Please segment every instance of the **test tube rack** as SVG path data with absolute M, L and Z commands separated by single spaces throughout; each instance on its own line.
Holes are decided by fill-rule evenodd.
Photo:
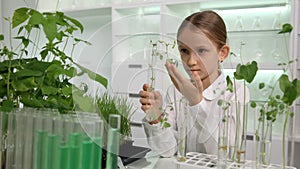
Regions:
M 180 162 L 176 159 L 173 161 L 177 167 L 177 169 L 216 169 L 221 167 L 218 167 L 218 160 L 216 155 L 211 155 L 195 152 L 188 152 L 186 155 L 186 160 L 182 162 Z M 257 168 L 255 162 L 255 161 L 246 160 L 246 162 L 242 164 L 234 162 L 228 161 L 226 166 L 220 168 L 224 169 L 239 169 L 241 168 L 246 169 L 250 169 Z M 284 168 L 280 165 L 274 164 L 271 164 L 267 165 L 263 165 L 259 166 L 259 169 L 280 169 Z M 296 169 L 295 167 L 287 166 L 286 169 Z

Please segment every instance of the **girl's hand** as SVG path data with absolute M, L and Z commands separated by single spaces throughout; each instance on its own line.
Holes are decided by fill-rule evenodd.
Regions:
M 162 107 L 162 103 L 163 103 L 161 94 L 157 91 L 150 91 L 149 92 L 150 88 L 149 84 L 145 84 L 144 83 L 143 88 L 144 89 L 139 92 L 140 98 L 141 96 L 140 103 L 142 104 L 141 109 L 150 117 L 157 117 L 152 121 L 149 123 L 158 123 L 160 119 L 159 119 L 161 114 L 163 113 L 161 111 Z
M 203 98 L 202 91 L 203 93 L 203 85 L 201 80 L 199 76 L 195 77 L 193 77 L 194 83 L 194 84 L 188 79 L 185 78 L 179 71 L 174 64 L 172 64 L 167 61 L 165 65 L 172 81 L 175 86 L 189 102 L 190 106 L 192 106 L 198 104 Z

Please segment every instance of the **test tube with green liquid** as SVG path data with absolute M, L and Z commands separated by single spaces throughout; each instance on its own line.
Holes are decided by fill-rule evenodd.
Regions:
M 107 154 L 106 165 L 106 169 L 117 169 L 118 165 L 119 144 L 120 136 L 120 126 L 121 116 L 116 114 L 110 114 L 109 119 L 109 126 L 107 142 Z
M 92 140 L 93 142 L 93 152 L 94 156 L 93 163 L 93 169 L 101 169 L 102 167 L 102 151 L 103 133 L 103 121 L 101 119 L 95 120 L 94 126 L 95 124 L 95 135 Z
M 91 140 L 87 140 L 82 142 L 82 169 L 93 169 L 92 166 L 93 154 L 92 152 L 93 144 Z
M 48 139 L 47 154 L 47 169 L 53 169 L 58 168 L 59 157 L 59 153 L 60 137 L 58 135 L 54 134 L 49 134 L 47 138 Z

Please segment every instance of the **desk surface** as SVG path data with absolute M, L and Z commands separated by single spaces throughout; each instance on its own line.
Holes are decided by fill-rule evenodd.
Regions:
M 174 162 L 173 164 L 174 157 L 170 158 L 162 158 L 157 154 L 153 152 L 148 152 L 145 159 L 141 159 L 132 163 L 127 166 L 126 165 L 126 169 L 172 169 L 176 168 L 176 166 Z

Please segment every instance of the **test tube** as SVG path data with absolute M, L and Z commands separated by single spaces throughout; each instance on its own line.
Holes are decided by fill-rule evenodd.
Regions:
M 88 140 L 82 142 L 82 169 L 93 169 L 92 166 L 93 155 L 92 151 L 93 145 L 92 141 Z
M 59 146 L 59 165 L 58 169 L 69 169 L 70 159 L 70 149 L 69 145 L 63 145 Z
M 177 160 L 180 162 L 184 162 L 186 159 L 186 144 L 187 126 L 187 121 L 188 107 L 188 103 L 186 99 L 184 98 L 182 98 L 179 100 L 178 111 L 177 115 L 181 116 L 179 121 L 178 128 L 178 147 Z
M 101 169 L 102 167 L 102 153 L 103 133 L 103 121 L 99 119 L 100 120 L 95 121 L 95 136 L 93 140 L 93 151 L 94 155 L 93 164 L 93 169 Z
M 109 117 L 109 126 L 107 142 L 107 151 L 106 168 L 109 169 L 117 169 L 118 165 L 117 166 L 118 162 L 119 147 L 120 133 L 120 123 L 121 119 L 120 115 L 114 114 L 110 114 Z
M 7 137 L 6 158 L 6 167 L 4 168 L 10 169 L 8 168 L 13 168 L 14 162 L 14 156 L 15 148 L 14 150 L 15 144 L 15 113 L 8 113 L 8 120 Z
M 47 152 L 47 168 L 50 169 L 54 169 L 59 167 L 58 163 L 59 161 L 59 153 L 60 137 L 58 135 L 54 134 L 49 134 L 47 138 L 48 139 Z
M 14 154 L 15 158 L 14 163 L 15 168 L 23 168 L 22 164 L 24 147 L 24 135 L 25 119 L 23 111 L 21 109 L 17 109 L 13 112 L 15 115 L 15 135 L 15 150 Z
M 33 124 L 34 120 L 33 115 L 35 111 L 35 109 L 31 108 L 26 108 L 26 113 L 24 113 L 25 117 L 24 118 L 26 125 L 25 123 L 24 132 L 25 136 L 24 141 L 25 142 L 24 149 L 24 155 L 25 153 L 23 160 L 23 165 L 24 169 L 31 169 L 33 168 L 32 164 L 33 154 L 33 145 L 34 131 Z

